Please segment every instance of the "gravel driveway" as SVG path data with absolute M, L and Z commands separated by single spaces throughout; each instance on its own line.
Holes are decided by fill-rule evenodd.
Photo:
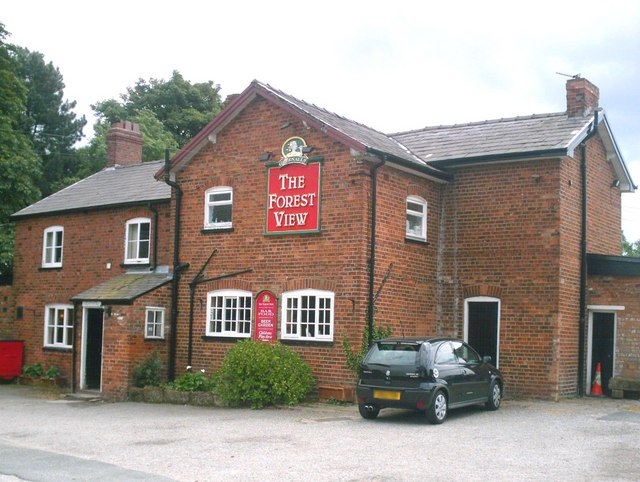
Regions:
M 126 403 L 83 402 L 43 398 L 30 387 L 0 384 L 0 480 L 170 480 L 193 481 L 224 480 L 293 480 L 368 481 L 458 480 L 640 480 L 640 401 L 587 398 L 554 402 L 506 400 L 498 412 L 486 412 L 479 406 L 452 412 L 443 426 L 429 425 L 420 414 L 397 410 L 382 411 L 377 421 L 361 420 L 356 407 L 315 404 L 300 407 L 257 410 Z

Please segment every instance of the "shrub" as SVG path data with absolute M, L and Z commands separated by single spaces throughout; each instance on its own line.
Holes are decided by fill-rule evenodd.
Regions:
M 43 374 L 42 376 L 44 379 L 48 379 L 52 380 L 57 378 L 60 377 L 61 373 L 59 369 L 58 368 L 54 366 L 50 366 Z
M 355 352 L 350 341 L 346 339 L 343 340 L 342 344 L 346 357 L 346 365 L 353 371 L 356 376 L 360 376 L 360 369 L 362 362 L 370 347 L 370 346 L 374 341 L 389 337 L 391 333 L 391 328 L 374 325 L 373 330 L 373 340 L 369 341 L 369 332 L 366 326 L 364 332 L 359 352 Z
M 215 388 L 215 384 L 214 380 L 206 376 L 204 368 L 194 373 L 189 365 L 186 372 L 172 382 L 170 382 L 164 385 L 166 388 L 170 388 L 176 390 L 193 392 L 200 391 L 204 392 L 213 391 Z
M 298 354 L 280 343 L 274 345 L 252 340 L 245 340 L 238 343 L 232 348 L 228 352 L 217 375 L 218 393 L 224 401 L 232 405 L 248 405 L 254 408 L 260 408 L 270 404 L 283 404 L 294 405 L 300 402 L 311 391 L 315 384 L 310 367 L 304 362 Z
M 162 363 L 157 352 L 154 350 L 144 361 L 135 367 L 134 374 L 134 383 L 136 387 L 157 386 L 160 384 L 162 369 Z
M 23 367 L 23 376 L 33 378 L 38 378 L 42 377 L 43 373 L 43 368 L 41 364 L 37 363 L 33 365 L 27 365 Z

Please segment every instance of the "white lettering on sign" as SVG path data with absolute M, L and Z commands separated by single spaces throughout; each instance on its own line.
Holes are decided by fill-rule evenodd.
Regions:
M 313 206 L 315 201 L 316 193 L 306 193 L 308 194 L 285 195 L 269 194 L 269 198 L 268 209 L 270 210 L 275 207 L 279 209 Z
M 290 176 L 287 174 L 283 174 L 278 177 L 280 181 L 281 185 L 281 190 L 296 189 L 303 189 L 305 186 L 305 176 Z
M 274 212 L 274 215 L 277 227 L 305 226 L 308 213 L 286 213 L 283 211 L 279 212 Z

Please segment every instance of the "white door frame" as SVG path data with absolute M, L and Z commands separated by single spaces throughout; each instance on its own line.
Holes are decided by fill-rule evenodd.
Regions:
M 466 298 L 464 302 L 464 341 L 468 342 L 469 302 L 497 302 L 497 323 L 496 346 L 496 360 L 493 361 L 496 368 L 500 367 L 499 366 L 500 340 L 501 303 L 500 298 L 481 296 Z
M 614 315 L 613 322 L 613 347 L 612 360 L 613 358 L 612 376 L 616 375 L 615 371 L 616 363 L 617 323 L 617 312 L 625 309 L 624 306 L 590 305 L 588 306 L 588 329 L 587 352 L 587 375 L 587 381 L 585 389 L 586 394 L 590 394 L 593 374 L 591 369 L 592 361 L 593 329 L 593 313 L 610 313 Z
M 82 306 L 83 310 L 82 323 L 81 360 L 80 367 L 80 389 L 85 391 L 86 387 L 85 377 L 86 373 L 86 363 L 87 337 L 88 309 L 100 309 L 104 312 L 104 308 L 100 302 L 83 302 Z M 103 324 L 102 349 L 104 349 L 104 313 L 103 315 Z M 101 357 L 101 374 L 102 372 L 103 357 Z M 100 388 L 100 392 L 102 389 L 102 377 L 101 375 Z

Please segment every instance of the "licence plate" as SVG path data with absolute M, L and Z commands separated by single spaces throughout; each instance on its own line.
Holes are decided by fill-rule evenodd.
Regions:
M 400 400 L 400 398 L 401 392 L 395 391 L 378 390 L 374 390 L 373 394 L 374 398 L 380 399 L 391 400 Z

